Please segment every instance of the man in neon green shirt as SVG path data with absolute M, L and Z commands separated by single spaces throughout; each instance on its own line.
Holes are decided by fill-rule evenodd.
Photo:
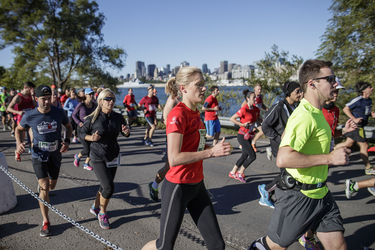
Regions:
M 329 165 L 348 165 L 350 150 L 346 148 L 341 148 L 330 152 L 331 130 L 321 110 L 326 101 L 333 99 L 333 94 L 338 84 L 331 68 L 332 63 L 328 61 L 314 60 L 307 60 L 300 69 L 299 79 L 302 89 L 305 94 L 304 98 L 289 118 L 280 146 L 277 158 L 277 167 L 287 169 L 276 189 L 276 200 L 274 212 L 267 230 L 267 236 L 260 238 L 250 245 L 249 249 L 285 249 L 301 237 L 304 233 L 310 229 L 315 232 L 325 249 L 336 250 L 343 250 L 348 249 L 343 235 L 344 229 L 338 207 L 326 185 Z
M 5 87 L 3 87 L 3 93 L 0 94 L 0 102 L 1 106 L 0 108 L 0 112 L 2 119 L 3 128 L 4 132 L 7 128 L 10 128 L 9 124 L 9 120 L 8 113 L 6 111 L 7 105 L 5 101 L 5 100 L 9 94 L 7 92 L 7 88 Z

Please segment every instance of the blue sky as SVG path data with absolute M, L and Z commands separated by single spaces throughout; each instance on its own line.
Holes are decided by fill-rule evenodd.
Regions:
M 203 63 L 207 63 L 210 70 L 219 67 L 221 61 L 225 60 L 231 63 L 242 64 L 251 64 L 255 61 L 263 58 L 265 52 L 269 52 L 273 44 L 276 44 L 279 48 L 307 59 L 314 58 L 329 20 L 332 16 L 328 10 L 332 1 L 322 0 L 309 1 L 303 0 L 270 0 L 266 1 L 244 0 L 234 0 L 230 1 L 218 0 L 214 1 L 198 0 L 181 1 L 127 0 L 98 0 L 99 9 L 106 17 L 105 25 L 102 31 L 104 35 L 105 44 L 112 46 L 121 46 L 127 53 L 126 65 L 121 71 L 107 69 L 113 76 L 132 74 L 135 69 L 135 61 L 144 61 L 146 65 L 151 64 L 161 67 L 169 64 L 173 67 L 178 66 L 182 61 L 186 61 L 193 65 L 201 68 Z M 0 65 L 10 67 L 13 61 L 13 57 L 10 47 L 0 52 Z

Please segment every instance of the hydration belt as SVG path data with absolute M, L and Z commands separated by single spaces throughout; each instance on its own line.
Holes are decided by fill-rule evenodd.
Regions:
M 277 183 L 277 187 L 283 190 L 289 190 L 291 189 L 297 191 L 303 190 L 305 191 L 317 189 L 326 186 L 327 179 L 326 181 L 315 184 L 308 184 L 300 182 L 297 180 L 292 176 L 285 170 L 283 170 L 280 178 Z

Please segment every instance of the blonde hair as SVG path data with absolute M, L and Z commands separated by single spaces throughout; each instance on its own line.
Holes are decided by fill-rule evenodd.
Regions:
M 101 110 L 101 108 L 100 101 L 111 94 L 114 96 L 115 96 L 114 92 L 111 89 L 107 88 L 103 90 L 102 90 L 98 96 L 97 101 L 98 104 L 96 109 L 89 115 L 85 117 L 85 119 L 89 117 L 93 116 L 91 123 L 94 123 L 99 114 Z
M 203 79 L 204 77 L 202 72 L 199 68 L 191 66 L 187 66 L 189 67 L 184 67 L 179 70 L 176 76 L 169 79 L 167 83 L 165 88 L 165 92 L 166 94 L 170 94 L 173 98 L 177 96 L 179 92 L 179 86 L 182 85 L 188 85 L 191 81 L 191 77 L 197 73 L 199 73 Z

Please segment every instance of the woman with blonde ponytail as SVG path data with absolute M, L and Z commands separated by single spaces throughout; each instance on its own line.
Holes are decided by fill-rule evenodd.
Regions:
M 206 131 L 204 125 L 201 120 L 197 105 L 204 100 L 204 94 L 206 90 L 205 83 L 201 69 L 194 67 L 182 67 L 174 80 L 173 78 L 167 85 L 169 90 L 177 90 L 173 93 L 181 93 L 183 99 L 169 112 L 166 124 L 166 128 L 168 147 L 168 159 L 170 168 L 166 175 L 162 190 L 160 229 L 160 235 L 158 240 L 151 241 L 144 246 L 142 250 L 159 249 L 173 249 L 187 207 L 190 214 L 202 235 L 208 249 L 224 249 L 225 245 L 216 216 L 212 203 L 203 182 L 203 160 L 213 157 L 218 157 L 230 154 L 231 146 L 224 139 L 213 147 L 211 148 L 205 144 L 205 139 Z
M 114 105 L 116 100 L 115 95 L 108 87 L 99 93 L 97 101 L 98 105 L 94 112 L 87 116 L 81 129 L 82 137 L 87 141 L 91 142 L 89 155 L 92 167 L 100 183 L 100 187 L 97 193 L 94 203 L 89 211 L 98 218 L 101 228 L 106 229 L 110 228 L 107 213 L 107 207 L 110 199 L 114 192 L 114 179 L 119 161 L 119 146 L 117 142 L 117 138 L 120 132 L 124 137 L 130 137 L 129 128 L 126 124 L 123 116 L 113 111 Z

